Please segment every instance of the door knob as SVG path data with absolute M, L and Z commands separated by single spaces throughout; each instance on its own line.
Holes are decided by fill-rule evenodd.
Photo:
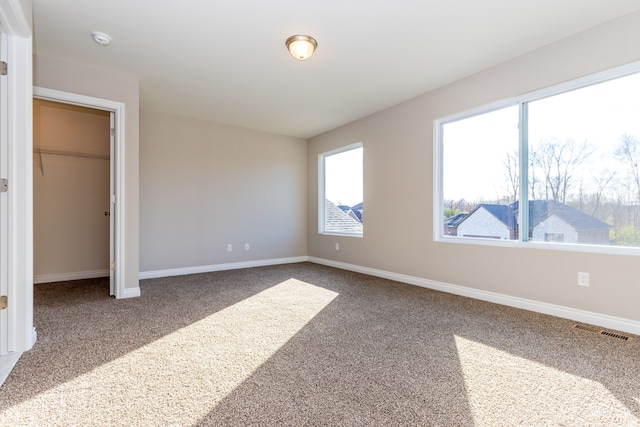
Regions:
M 110 216 L 110 212 L 109 211 L 105 211 L 104 214 L 104 216 Z

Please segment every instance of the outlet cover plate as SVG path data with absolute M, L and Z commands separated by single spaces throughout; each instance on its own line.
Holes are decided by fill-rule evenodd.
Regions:
M 581 286 L 588 287 L 589 285 L 589 273 L 583 272 L 578 272 L 578 285 Z

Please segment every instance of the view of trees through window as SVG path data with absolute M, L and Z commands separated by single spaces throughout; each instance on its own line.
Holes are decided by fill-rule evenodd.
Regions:
M 640 247 L 640 74 L 634 74 L 546 97 L 441 124 L 443 236 L 471 237 Z M 527 201 L 523 210 L 520 205 L 520 200 Z M 523 129 L 521 145 L 520 125 Z

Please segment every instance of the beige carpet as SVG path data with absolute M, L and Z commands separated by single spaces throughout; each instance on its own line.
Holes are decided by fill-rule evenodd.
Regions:
M 306 263 L 141 281 L 142 298 L 116 301 L 108 297 L 108 284 L 101 279 L 35 286 L 35 323 L 40 338 L 32 351 L 25 353 L 0 391 L 0 425 L 5 426 L 193 426 L 197 425 L 316 426 L 328 425 L 553 426 L 640 426 L 640 338 L 624 340 L 574 328 L 576 323 L 313 264 Z

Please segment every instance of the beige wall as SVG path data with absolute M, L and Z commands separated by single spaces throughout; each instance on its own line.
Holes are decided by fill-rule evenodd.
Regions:
M 41 278 L 47 276 L 86 272 L 109 271 L 109 219 L 103 212 L 109 210 L 110 142 L 110 121 L 109 112 L 40 100 L 34 100 L 33 115 L 34 130 L 33 135 L 34 149 L 54 150 L 67 153 L 81 153 L 106 156 L 102 159 L 34 153 L 33 189 L 34 199 L 34 280 L 55 280 L 55 277 Z
M 640 59 L 640 14 L 636 13 L 596 28 L 407 102 L 311 139 L 309 144 L 308 231 L 308 251 L 311 256 L 529 299 L 639 321 L 640 315 L 637 304 L 640 299 L 640 262 L 633 256 L 593 254 L 520 248 L 516 249 L 433 242 L 433 120 L 554 84 Z M 317 157 L 319 153 L 359 141 L 364 142 L 364 202 L 366 222 L 363 238 L 341 238 L 317 235 Z M 578 271 L 590 272 L 590 287 L 584 288 L 576 285 Z M 334 247 L 334 242 L 341 242 L 339 253 Z
M 227 126 L 158 112 L 142 110 L 140 118 L 140 271 L 145 272 L 178 268 L 198 267 L 237 262 L 304 256 L 307 250 L 306 235 L 307 144 L 305 140 Z M 233 246 L 232 253 L 225 250 L 230 242 Z M 244 243 L 250 243 L 250 251 L 244 251 Z
M 34 59 L 34 85 L 57 90 L 125 103 L 125 161 L 123 167 L 126 191 L 125 198 L 125 216 L 122 220 L 125 233 L 126 258 L 124 275 L 125 279 L 124 289 L 138 288 L 139 256 L 139 180 L 138 176 L 139 164 L 138 152 L 139 148 L 139 84 L 136 78 L 129 75 L 88 67 L 78 64 L 36 55 Z

